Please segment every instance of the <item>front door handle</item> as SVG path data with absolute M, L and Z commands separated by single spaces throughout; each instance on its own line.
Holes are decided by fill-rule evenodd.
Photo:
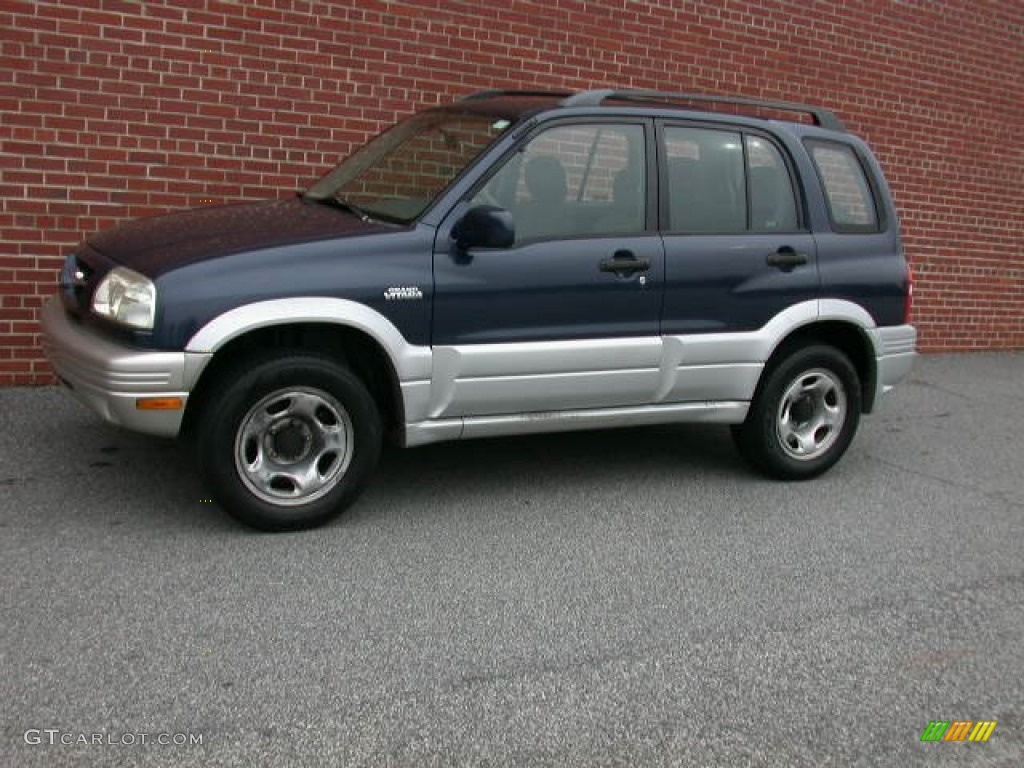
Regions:
M 650 258 L 638 258 L 631 251 L 625 250 L 615 251 L 612 258 L 602 260 L 599 264 L 600 271 L 627 275 L 639 271 L 649 271 L 651 264 Z
M 805 265 L 809 262 L 806 253 L 798 252 L 790 246 L 782 246 L 774 253 L 769 255 L 766 259 L 767 266 L 775 267 L 785 272 L 790 272 L 797 266 Z

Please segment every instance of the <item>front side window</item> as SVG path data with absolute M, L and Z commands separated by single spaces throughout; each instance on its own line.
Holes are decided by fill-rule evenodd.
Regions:
M 873 195 L 863 168 L 852 147 L 834 142 L 814 141 L 807 144 L 825 190 L 832 225 L 835 230 L 842 232 L 877 232 L 879 228 L 879 219 Z
M 645 135 L 643 125 L 602 124 L 559 126 L 539 134 L 510 156 L 473 198 L 471 204 L 497 204 L 513 213 L 517 242 L 566 237 L 638 233 L 644 231 L 646 216 L 646 168 Z
M 458 175 L 510 126 L 510 121 L 481 115 L 439 111 L 417 114 L 399 123 L 360 148 L 337 167 L 307 190 L 305 197 L 316 200 L 332 200 L 348 206 L 365 215 L 406 223 L 418 217 Z

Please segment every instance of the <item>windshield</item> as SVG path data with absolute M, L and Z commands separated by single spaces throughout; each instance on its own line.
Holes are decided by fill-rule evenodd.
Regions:
M 363 216 L 376 217 L 405 223 L 417 218 L 453 180 L 490 144 L 509 127 L 511 121 L 483 115 L 439 111 L 417 114 L 399 123 L 360 148 L 337 167 L 309 188 L 304 196 L 316 200 L 335 200 Z

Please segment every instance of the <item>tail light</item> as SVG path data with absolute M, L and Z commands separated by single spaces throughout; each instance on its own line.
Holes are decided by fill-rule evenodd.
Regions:
M 912 319 L 914 287 L 914 274 L 912 266 L 908 265 L 908 274 L 907 287 L 905 299 L 904 324 L 910 324 Z

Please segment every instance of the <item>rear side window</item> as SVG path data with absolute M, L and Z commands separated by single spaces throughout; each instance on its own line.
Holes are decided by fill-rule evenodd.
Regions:
M 839 232 L 878 232 L 880 228 L 879 216 L 872 189 L 863 167 L 853 149 L 848 145 L 832 142 L 814 141 L 807 143 L 812 158 L 824 187 L 833 229 Z
M 748 134 L 745 138 L 747 154 L 749 198 L 750 213 L 749 218 L 750 230 L 754 232 L 787 232 L 797 230 L 799 225 L 794 189 L 784 160 L 778 148 L 768 140 Z
M 668 207 L 668 226 L 671 231 L 690 234 L 730 234 L 750 232 L 763 233 L 793 231 L 799 228 L 796 199 L 787 165 L 779 149 L 771 141 L 758 136 L 725 130 L 699 127 L 670 126 L 664 128 Z
M 727 131 L 698 128 L 667 126 L 664 131 L 669 195 L 669 229 L 689 233 L 734 233 L 745 232 L 747 227 L 747 202 L 743 147 L 741 134 Z

